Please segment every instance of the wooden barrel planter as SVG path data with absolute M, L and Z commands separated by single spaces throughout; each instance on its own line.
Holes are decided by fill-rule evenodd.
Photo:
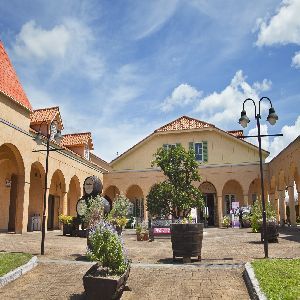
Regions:
M 184 262 L 190 262 L 191 257 L 197 257 L 200 262 L 201 260 L 201 254 L 203 235 L 203 231 L 204 223 L 197 223 L 195 224 L 171 224 L 171 238 L 173 254 L 173 261 L 178 257 L 182 257 Z
M 278 244 L 279 228 L 278 224 L 272 223 L 267 222 L 266 227 L 266 231 L 268 242 L 277 242 Z M 264 240 L 264 235 L 263 228 L 261 228 L 261 242 L 265 241 Z

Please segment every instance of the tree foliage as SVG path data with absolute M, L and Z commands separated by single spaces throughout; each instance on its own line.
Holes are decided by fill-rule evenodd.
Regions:
M 160 183 L 153 185 L 147 197 L 147 209 L 153 216 L 161 215 L 166 216 L 171 214 L 174 218 L 187 217 L 190 212 L 191 208 L 196 207 L 200 208 L 203 207 L 203 200 L 201 192 L 192 183 L 196 181 L 200 181 L 200 176 L 198 172 L 198 163 L 196 162 L 193 150 L 186 151 L 181 145 L 169 149 L 159 148 L 155 154 L 155 159 L 151 165 L 160 167 L 167 179 Z

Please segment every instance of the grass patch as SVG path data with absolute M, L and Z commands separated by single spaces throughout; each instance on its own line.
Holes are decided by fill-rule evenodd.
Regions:
M 285 299 L 289 300 L 300 299 L 300 259 L 263 259 L 261 260 L 257 260 L 251 263 L 252 267 L 254 268 L 255 274 L 259 282 L 261 288 L 269 300 Z
M 14 253 L 0 252 L 0 276 L 2 276 L 13 270 L 18 267 L 25 264 L 26 263 L 32 258 L 32 255 L 31 254 L 21 253 Z

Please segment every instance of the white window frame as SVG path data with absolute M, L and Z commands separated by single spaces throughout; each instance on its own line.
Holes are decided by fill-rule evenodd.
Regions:
M 174 148 L 178 145 L 176 143 L 174 144 L 164 144 L 166 150 L 168 150 L 172 148 L 173 146 Z
M 201 162 L 203 162 L 203 142 L 194 142 L 193 145 L 194 146 L 193 149 L 194 147 L 195 157 L 196 161 Z M 201 154 L 198 155 L 201 155 L 201 159 L 197 159 L 196 146 L 197 144 L 201 144 Z
M 84 146 L 84 158 L 88 160 L 89 160 L 90 154 L 89 147 L 86 143 Z

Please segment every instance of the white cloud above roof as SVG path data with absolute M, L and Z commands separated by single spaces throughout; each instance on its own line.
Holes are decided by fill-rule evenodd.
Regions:
M 281 6 L 278 10 L 276 14 L 267 22 L 261 21 L 259 28 L 259 32 L 258 37 L 256 44 L 259 46 L 270 46 L 276 44 L 283 44 L 294 43 L 300 45 L 300 20 L 299 16 L 300 8 L 300 0 L 283 0 Z
M 199 91 L 195 88 L 187 84 L 180 84 L 180 85 L 176 87 L 173 91 L 171 95 L 166 98 L 161 105 L 161 110 L 165 112 L 167 112 L 171 111 L 176 107 L 183 107 L 191 104 L 194 103 L 199 100 L 202 94 L 202 91 Z
M 300 51 L 298 52 L 296 52 L 292 60 L 292 66 L 299 69 L 300 67 Z

